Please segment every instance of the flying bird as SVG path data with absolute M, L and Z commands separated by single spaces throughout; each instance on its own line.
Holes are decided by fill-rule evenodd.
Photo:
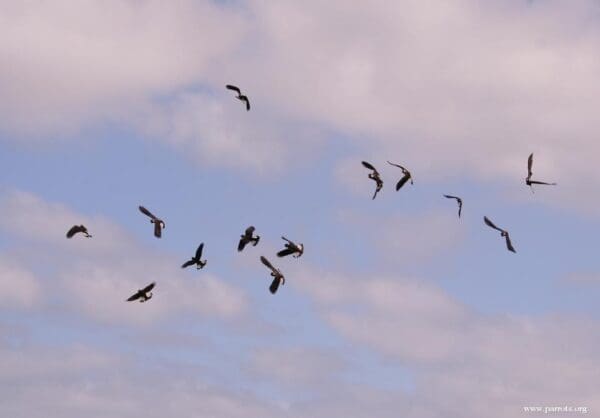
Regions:
M 298 258 L 303 255 L 304 248 L 303 244 L 297 244 L 286 238 L 286 237 L 282 236 L 282 240 L 286 241 L 285 248 L 277 253 L 277 257 L 283 257 L 289 255 L 293 255 L 294 258 Z
M 249 100 L 247 96 L 241 94 L 241 90 L 237 87 L 233 85 L 226 85 L 226 88 L 233 91 L 237 93 L 237 98 L 242 101 L 246 103 L 246 110 L 249 111 L 250 109 L 250 104 Z
M 139 302 L 145 302 L 150 299 L 151 299 L 153 295 L 151 291 L 155 286 L 155 282 L 153 282 L 144 288 L 139 290 L 134 294 L 127 299 L 127 301 L 133 301 L 139 299 Z
M 528 158 L 528 174 L 525 180 L 526 185 L 529 186 L 533 194 L 533 189 L 532 185 L 534 184 L 547 185 L 551 185 L 553 186 L 558 184 L 556 183 L 551 183 L 533 180 L 531 180 L 532 174 L 533 157 L 533 153 L 532 152 Z
M 253 226 L 249 226 L 245 231 L 243 235 L 239 236 L 241 237 L 238 246 L 238 251 L 242 251 L 248 243 L 252 242 L 254 247 L 255 246 L 257 245 L 260 239 L 259 235 L 254 236 L 255 227 Z
M 283 285 L 285 284 L 285 278 L 283 274 L 277 269 L 263 256 L 261 256 L 260 259 L 263 264 L 271 270 L 271 276 L 274 278 L 269 288 L 270 292 L 274 295 L 276 293 L 280 284 Z
M 372 171 L 368 176 L 368 177 L 376 182 L 376 189 L 372 198 L 374 200 L 379 191 L 381 190 L 383 186 L 383 182 L 379 173 L 372 164 L 369 163 L 365 161 L 362 161 L 362 165 L 368 169 Z
M 83 225 L 74 225 L 74 226 L 70 228 L 68 232 L 66 233 L 66 237 L 70 239 L 71 238 L 76 234 L 79 233 L 83 233 L 87 239 L 93 237 L 88 232 L 87 228 Z
M 414 185 L 412 176 L 410 172 L 404 167 L 400 165 L 392 163 L 390 161 L 386 161 L 391 165 L 399 168 L 402 170 L 403 176 L 397 183 L 396 186 L 396 191 L 399 191 L 410 178 L 410 183 Z
M 139 206 L 139 210 L 144 214 L 151 218 L 150 222 L 154 224 L 154 236 L 161 239 L 162 229 L 166 228 L 164 221 L 158 218 L 149 211 L 144 207 L 143 206 Z
M 206 265 L 207 261 L 205 260 L 201 260 L 204 244 L 205 243 L 201 243 L 197 249 L 195 255 L 181 266 L 182 268 L 186 268 L 190 266 L 195 264 L 197 267 L 197 269 L 201 269 Z
M 515 254 L 516 252 L 511 242 L 508 231 L 505 230 L 498 227 L 491 221 L 485 216 L 484 217 L 484 221 L 486 225 L 501 232 L 501 237 L 505 237 L 507 249 Z
M 448 195 L 442 195 L 445 197 L 449 199 L 454 199 L 457 201 L 458 205 L 458 216 L 460 219 L 461 215 L 462 207 L 463 203 L 462 199 L 456 196 Z

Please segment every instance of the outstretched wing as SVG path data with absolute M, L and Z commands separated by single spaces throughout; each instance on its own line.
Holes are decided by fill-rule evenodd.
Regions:
M 240 89 L 237 87 L 233 85 L 228 84 L 227 86 L 226 84 L 226 88 L 233 91 L 237 92 L 238 95 L 242 94 L 241 93 Z
M 157 221 L 155 221 L 154 224 L 154 233 L 155 237 L 160 238 L 161 238 L 162 225 L 161 222 Z
M 459 208 L 458 211 L 458 215 L 459 219 L 461 217 L 461 213 L 463 204 L 462 199 L 458 198 L 460 199 L 457 200 Z
M 278 252 L 277 255 L 279 257 L 284 257 L 293 254 L 295 251 L 292 249 L 287 248 Z
M 196 264 L 196 261 L 193 259 L 191 259 L 187 261 L 180 267 L 182 268 L 186 268 L 195 264 Z
M 552 183 L 539 181 L 531 180 L 528 182 L 531 184 L 547 185 L 551 185 L 554 186 L 558 184 L 554 182 Z
M 532 175 L 532 170 L 533 158 L 533 154 L 532 152 L 528 158 L 528 177 L 529 179 Z
M 197 249 L 195 256 L 198 260 L 200 260 L 202 255 L 204 244 L 205 243 L 201 243 Z
M 491 221 L 485 216 L 484 215 L 484 220 L 485 224 L 489 226 L 494 229 L 498 230 L 498 231 L 502 232 L 504 231 L 500 228 L 499 228 Z
M 411 177 L 410 174 L 406 174 L 400 179 L 396 185 L 396 191 L 399 191 L 410 178 Z
M 457 201 L 461 199 L 460 198 L 456 196 L 450 195 L 446 195 L 444 194 L 443 196 L 450 199 L 456 199 Z
M 66 232 L 66 237 L 68 238 L 72 238 L 76 233 L 83 232 L 83 230 L 81 226 L 76 225 L 72 227 L 71 227 L 67 233 Z
M 142 296 L 142 292 L 138 291 L 127 299 L 127 301 L 133 301 L 138 299 Z
M 388 163 L 389 164 L 396 167 L 400 168 L 403 172 L 407 172 L 406 168 L 398 164 L 393 163 L 389 161 L 387 161 Z
M 511 242 L 510 238 L 508 234 L 506 234 L 506 245 L 508 250 L 514 253 L 516 253 L 516 251 L 513 246 Z
M 155 286 L 156 283 L 154 282 L 152 282 L 142 290 L 143 293 L 147 293 L 151 291 Z
M 269 268 L 269 269 L 275 273 L 277 273 L 277 271 L 271 263 L 263 256 L 261 256 L 260 259 L 263 264 Z
M 249 226 L 245 231 L 245 236 L 249 237 L 250 239 L 253 235 L 255 230 L 255 227 L 253 226 Z
M 277 291 L 281 281 L 281 278 L 278 276 L 274 278 L 269 288 L 270 292 L 274 295 Z
M 377 172 L 377 171 L 373 165 L 365 161 L 362 161 L 362 165 L 367 168 L 376 172 Z
M 240 252 L 244 249 L 246 245 L 249 241 L 244 238 L 241 238 L 238 245 L 238 251 L 240 251 Z
M 151 212 L 144 207 L 143 206 L 139 206 L 139 211 L 151 218 L 155 220 L 157 219 Z

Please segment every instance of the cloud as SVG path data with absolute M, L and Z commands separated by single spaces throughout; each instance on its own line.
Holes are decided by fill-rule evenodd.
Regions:
M 600 346 L 600 338 L 595 321 L 583 321 L 579 318 L 557 317 L 535 318 L 501 315 L 489 316 L 473 311 L 432 284 L 420 280 L 382 277 L 358 278 L 307 271 L 294 281 L 294 286 L 304 291 L 315 300 L 323 318 L 344 338 L 375 351 L 390 361 L 408 366 L 416 375 L 413 403 L 416 407 L 415 416 L 428 416 L 426 410 L 441 411 L 454 415 L 500 417 L 513 416 L 522 406 L 538 402 L 548 405 L 567 404 L 584 405 L 591 409 L 599 407 L 597 398 L 590 388 L 598 377 L 598 363 L 595 353 Z M 323 280 L 314 280 L 315 275 Z
M 31 308 L 36 307 L 41 301 L 42 297 L 42 288 L 38 279 L 34 274 L 10 259 L 5 255 L 0 255 L 0 307 L 7 308 Z

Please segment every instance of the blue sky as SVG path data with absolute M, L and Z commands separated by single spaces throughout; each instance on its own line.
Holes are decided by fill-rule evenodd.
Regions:
M 94 417 L 174 416 L 259 417 L 403 416 L 516 417 L 526 405 L 584 405 L 591 415 L 600 405 L 595 388 L 599 379 L 600 262 L 596 256 L 600 178 L 596 170 L 597 140 L 599 22 L 595 2 L 450 2 L 431 7 L 420 2 L 359 4 L 306 2 L 102 2 L 23 4 L 0 2 L 0 92 L 0 334 L 0 410 L 3 416 Z M 258 256 L 265 255 L 286 274 L 287 282 L 275 296 L 268 293 L 269 276 Z M 535 151 L 534 176 L 560 184 L 531 193 L 524 183 L 527 155 Z M 307 247 L 300 259 L 277 259 L 282 234 Z M 146 304 L 124 303 L 124 298 L 151 281 L 158 282 L 154 298 Z M 144 205 L 166 221 L 164 236 L 158 241 L 137 206 Z M 385 187 L 376 199 L 361 160 L 371 161 L 383 175 Z M 237 253 L 237 239 L 247 225 L 256 225 L 261 244 Z M 507 252 L 500 234 L 483 225 L 484 214 L 510 231 L 517 254 Z M 206 269 L 180 270 L 180 266 L 205 241 Z M 400 172 L 385 161 L 401 162 L 413 172 L 415 184 L 393 191 Z M 223 85 L 239 84 L 253 104 L 249 113 Z M 84 223 L 94 238 L 64 239 L 69 226 Z M 456 194 L 464 198 L 463 217 L 456 218 L 456 205 L 441 194 Z

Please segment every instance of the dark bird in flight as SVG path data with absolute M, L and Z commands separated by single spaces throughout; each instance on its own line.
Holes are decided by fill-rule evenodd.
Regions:
M 528 174 L 525 180 L 526 185 L 530 187 L 530 188 L 533 193 L 533 189 L 532 185 L 534 184 L 547 185 L 557 185 L 557 183 L 551 183 L 539 181 L 531 180 L 532 174 L 533 157 L 533 153 L 532 152 L 528 158 Z
M 379 191 L 381 190 L 383 186 L 383 182 L 379 173 L 372 164 L 369 163 L 365 161 L 362 161 L 362 165 L 368 169 L 372 171 L 368 176 L 368 177 L 376 182 L 376 189 L 374 194 L 372 198 L 374 200 Z
M 241 90 L 237 87 L 233 85 L 226 85 L 226 88 L 233 91 L 237 93 L 237 98 L 242 101 L 246 103 L 246 110 L 249 111 L 250 109 L 250 104 L 249 100 L 247 96 L 241 94 Z
M 505 237 L 507 249 L 515 254 L 516 252 L 511 242 L 508 231 L 505 230 L 498 227 L 491 221 L 485 216 L 484 217 L 484 221 L 486 225 L 501 232 L 501 237 Z
M 458 205 L 458 216 L 460 219 L 462 208 L 463 203 L 462 199 L 456 196 L 448 195 L 442 195 L 445 197 L 449 199 L 454 199 L 457 201 Z
M 242 251 L 248 243 L 252 242 L 254 247 L 255 246 L 257 245 L 260 239 L 259 235 L 254 236 L 255 227 L 254 226 L 250 226 L 246 229 L 244 234 L 239 237 L 241 237 L 238 246 L 238 251 Z
M 399 191 L 410 178 L 410 183 L 414 185 L 412 176 L 410 172 L 404 167 L 400 165 L 392 163 L 390 161 L 386 161 L 391 165 L 399 168 L 402 170 L 403 176 L 397 183 L 396 186 L 396 191 Z
M 161 238 L 162 229 L 166 228 L 164 221 L 158 218 L 149 211 L 144 207 L 143 206 L 139 206 L 139 210 L 144 214 L 151 218 L 150 222 L 154 224 L 154 233 L 155 237 L 160 238 Z
M 139 299 L 139 302 L 145 302 L 150 299 L 151 299 L 153 295 L 151 291 L 155 286 L 155 282 L 153 282 L 144 288 L 139 290 L 134 294 L 127 299 L 127 301 L 133 301 Z
M 66 233 L 66 237 L 70 239 L 71 238 L 76 234 L 79 233 L 83 233 L 87 239 L 93 237 L 88 232 L 87 228 L 83 225 L 74 225 L 74 226 L 70 228 L 68 232 Z
M 282 239 L 286 241 L 285 248 L 277 253 L 277 257 L 284 257 L 292 254 L 294 258 L 298 258 L 303 255 L 304 248 L 303 244 L 297 244 L 286 238 L 282 236 Z
M 180 267 L 185 268 L 195 264 L 197 268 L 197 269 L 201 269 L 206 265 L 207 261 L 205 260 L 201 260 L 204 244 L 205 243 L 201 243 L 197 249 L 195 254 L 191 259 L 187 261 Z
M 271 270 L 271 276 L 274 277 L 269 289 L 272 294 L 275 294 L 280 284 L 283 285 L 285 284 L 285 278 L 283 274 L 277 269 L 263 256 L 261 256 L 260 259 L 263 264 Z

